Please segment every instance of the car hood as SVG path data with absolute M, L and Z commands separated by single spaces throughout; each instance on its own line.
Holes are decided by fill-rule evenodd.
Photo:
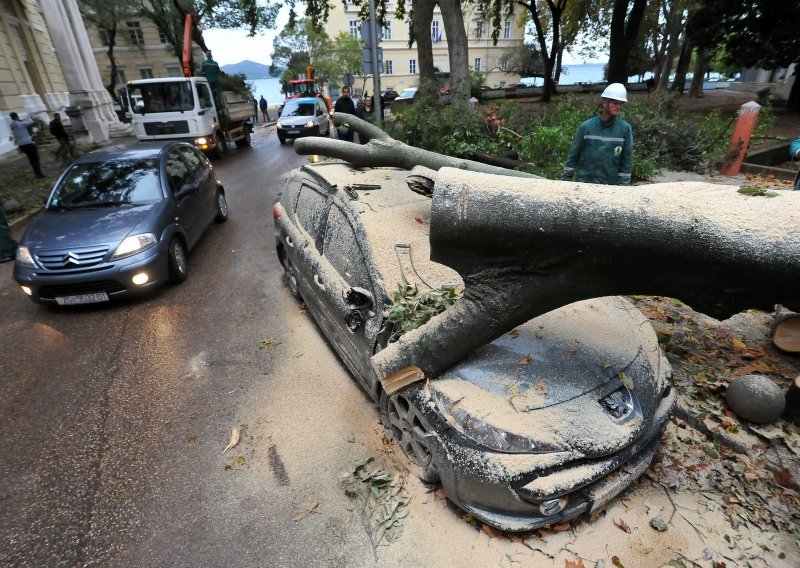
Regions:
M 94 208 L 54 211 L 45 210 L 30 224 L 23 239 L 23 244 L 34 250 L 107 244 L 113 247 L 131 233 L 155 208 L 157 204 L 125 205 L 117 207 Z
M 292 116 L 288 117 L 283 117 L 279 118 L 278 122 L 285 126 L 304 126 L 309 120 L 316 122 L 319 120 L 319 116 L 315 117 L 307 116 Z
M 628 301 L 620 297 L 610 297 L 571 304 L 536 318 L 481 348 L 428 384 L 431 397 L 451 424 L 460 430 L 459 422 L 476 421 L 535 441 L 539 447 L 576 452 L 587 457 L 605 455 L 618 451 L 629 444 L 645 431 L 655 415 L 660 397 L 667 384 L 670 369 L 660 350 L 653 330 L 646 318 Z M 630 411 L 622 417 L 612 415 L 605 398 L 617 396 L 628 397 Z M 622 384 L 632 380 L 631 390 Z

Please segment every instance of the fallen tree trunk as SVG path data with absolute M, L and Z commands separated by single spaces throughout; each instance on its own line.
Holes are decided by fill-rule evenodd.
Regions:
M 658 184 L 629 188 L 544 180 L 520 180 L 511 187 L 501 177 L 444 169 L 436 175 L 430 226 L 431 259 L 456 269 L 465 281 L 464 296 L 453 306 L 372 357 L 373 367 L 386 387 L 402 375 L 406 382 L 435 376 L 480 347 L 534 317 L 579 300 L 619 294 L 663 295 L 681 299 L 697 310 L 722 319 L 749 307 L 770 310 L 775 304 L 800 305 L 800 194 L 786 190 L 774 198 L 745 196 L 734 187 L 697 183 Z
M 294 143 L 295 152 L 301 155 L 314 155 L 318 154 L 342 159 L 357 167 L 397 167 L 409 170 L 418 165 L 435 170 L 445 167 L 487 173 L 504 176 L 536 178 L 533 174 L 494 166 L 470 160 L 451 157 L 407 145 L 394 139 L 375 126 L 354 116 L 339 114 L 334 117 L 333 121 L 336 126 L 347 124 L 369 141 L 365 145 L 326 138 L 299 138 Z

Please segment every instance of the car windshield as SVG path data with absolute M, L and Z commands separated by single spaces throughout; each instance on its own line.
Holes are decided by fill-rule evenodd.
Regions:
M 398 98 L 411 98 L 416 94 L 417 90 L 416 88 L 407 88 L 402 91 Z
M 286 102 L 281 115 L 282 117 L 301 116 L 314 116 L 315 112 L 316 102 L 302 101 L 290 100 Z
M 128 204 L 144 204 L 156 202 L 162 198 L 159 180 L 157 160 L 153 159 L 108 162 L 80 163 L 72 165 L 54 190 L 48 205 L 49 210 L 113 206 Z
M 184 81 L 152 83 L 129 86 L 129 97 L 131 101 L 131 107 L 134 113 L 141 114 L 168 112 L 191 111 L 194 107 L 194 99 L 190 82 Z

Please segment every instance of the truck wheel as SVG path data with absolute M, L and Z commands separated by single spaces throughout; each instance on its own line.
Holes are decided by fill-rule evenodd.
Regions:
M 249 129 L 245 128 L 244 136 L 235 142 L 237 147 L 247 147 L 251 146 L 251 134 Z
M 221 132 L 217 131 L 214 135 L 213 142 L 214 149 L 213 150 L 213 157 L 217 159 L 221 159 L 228 151 L 227 142 Z

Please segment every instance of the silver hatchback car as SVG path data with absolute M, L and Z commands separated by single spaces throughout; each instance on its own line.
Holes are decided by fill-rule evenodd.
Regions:
M 283 105 L 276 127 L 277 136 L 281 144 L 285 144 L 287 140 L 308 136 L 330 136 L 330 126 L 329 115 L 325 100 L 320 97 L 302 97 L 288 100 Z

